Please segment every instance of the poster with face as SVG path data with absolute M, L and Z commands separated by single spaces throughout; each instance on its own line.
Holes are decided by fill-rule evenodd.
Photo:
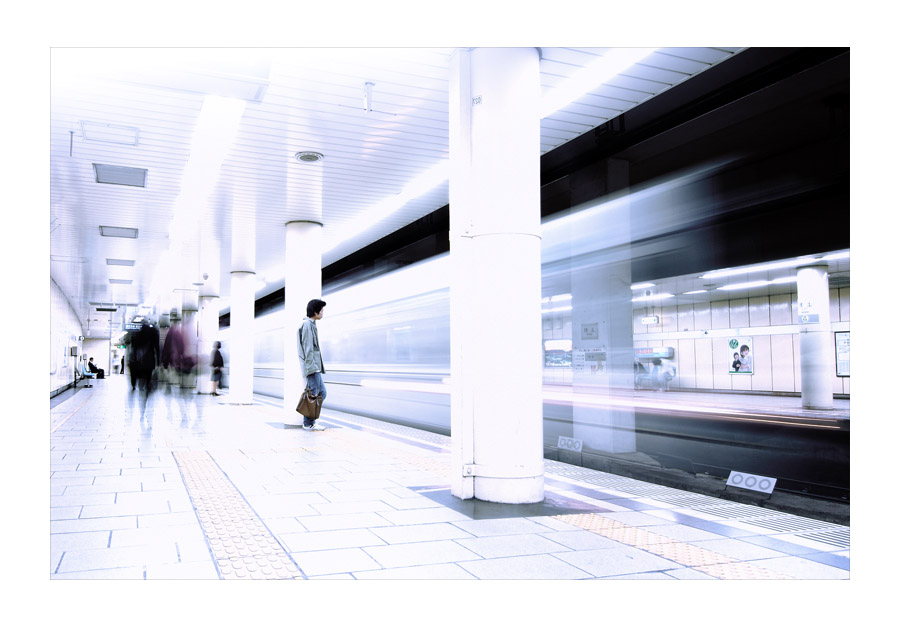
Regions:
M 728 365 L 730 374 L 753 374 L 752 353 L 752 338 L 748 337 L 732 337 L 728 339 L 728 352 L 730 356 Z

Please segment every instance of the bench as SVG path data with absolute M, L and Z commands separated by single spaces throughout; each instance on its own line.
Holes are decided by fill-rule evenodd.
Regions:
M 81 372 L 82 378 L 89 381 L 97 376 L 96 374 L 89 372 L 85 366 L 83 361 L 81 367 Z M 87 388 L 92 388 L 93 385 L 89 382 L 84 386 Z

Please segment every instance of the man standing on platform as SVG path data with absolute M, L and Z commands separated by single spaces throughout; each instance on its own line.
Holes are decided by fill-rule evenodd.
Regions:
M 324 401 L 326 390 L 322 376 L 325 370 L 319 345 L 316 320 L 322 319 L 325 302 L 318 299 L 308 301 L 307 310 L 307 317 L 302 323 L 298 333 L 298 351 L 306 380 L 306 386 L 312 393 L 320 396 Z M 323 431 L 325 427 L 315 424 L 315 421 L 304 416 L 303 427 L 315 431 Z

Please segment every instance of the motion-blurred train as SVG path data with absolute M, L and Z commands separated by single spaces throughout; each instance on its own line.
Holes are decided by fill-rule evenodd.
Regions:
M 732 207 L 745 208 L 783 196 L 786 185 L 775 180 L 737 190 L 731 182 L 726 196 L 721 186 L 735 167 L 727 160 L 591 202 L 545 220 L 542 225 L 542 284 L 544 335 L 544 439 L 545 457 L 661 482 L 664 468 L 725 479 L 731 470 L 777 478 L 776 491 L 799 493 L 849 503 L 849 418 L 755 409 L 740 392 L 698 393 L 656 393 L 634 388 L 635 337 L 632 333 L 633 307 L 645 307 L 631 298 L 640 294 L 635 277 L 661 267 L 674 281 L 712 263 L 714 223 Z M 328 304 L 320 330 L 328 390 L 327 408 L 448 434 L 450 430 L 450 256 L 444 253 L 380 275 L 349 277 L 325 284 L 322 297 Z M 283 394 L 283 306 L 269 309 L 255 317 L 255 393 L 278 398 Z M 622 424 L 634 433 L 634 449 L 616 454 L 591 445 L 590 428 Z M 599 331 L 596 349 L 585 349 L 581 331 Z M 496 358 L 519 345 L 496 345 Z M 584 320 L 592 314 L 602 318 L 599 329 Z M 226 326 L 219 335 L 227 351 L 230 333 Z M 580 444 L 580 451 L 570 451 L 559 439 Z M 621 326 L 618 330 L 602 327 L 605 321 Z M 665 292 L 651 304 L 663 304 Z M 503 322 L 502 318 L 485 318 L 484 322 Z

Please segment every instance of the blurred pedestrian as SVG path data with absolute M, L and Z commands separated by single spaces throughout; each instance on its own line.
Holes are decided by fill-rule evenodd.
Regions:
M 192 339 L 191 330 L 183 325 L 176 311 L 171 316 L 171 325 L 166 334 L 162 352 L 163 377 L 168 381 L 171 394 L 177 397 L 182 415 L 182 422 L 187 422 L 187 406 L 196 384 L 196 343 Z M 171 406 L 169 412 L 171 417 Z
M 218 396 L 217 389 L 218 385 L 221 383 L 222 375 L 222 370 L 224 366 L 224 361 L 220 351 L 221 345 L 221 341 L 215 341 L 214 344 L 210 362 L 212 371 L 211 375 L 212 387 L 212 396 Z
M 160 361 L 159 332 L 157 328 L 151 325 L 148 319 L 142 318 L 140 330 L 133 335 L 131 342 L 131 353 L 130 366 L 132 389 L 134 390 L 137 384 L 140 388 L 142 398 L 141 413 L 143 418 L 149 395 L 152 390 L 152 377 L 155 369 Z
M 324 301 L 317 299 L 308 301 L 307 310 L 307 317 L 302 323 L 298 332 L 298 351 L 306 382 L 306 388 L 324 400 L 326 391 L 322 375 L 325 371 L 319 344 L 316 321 L 323 317 L 323 310 L 326 305 Z M 319 431 L 325 429 L 320 425 L 316 425 L 314 420 L 304 416 L 303 427 L 315 431 Z

